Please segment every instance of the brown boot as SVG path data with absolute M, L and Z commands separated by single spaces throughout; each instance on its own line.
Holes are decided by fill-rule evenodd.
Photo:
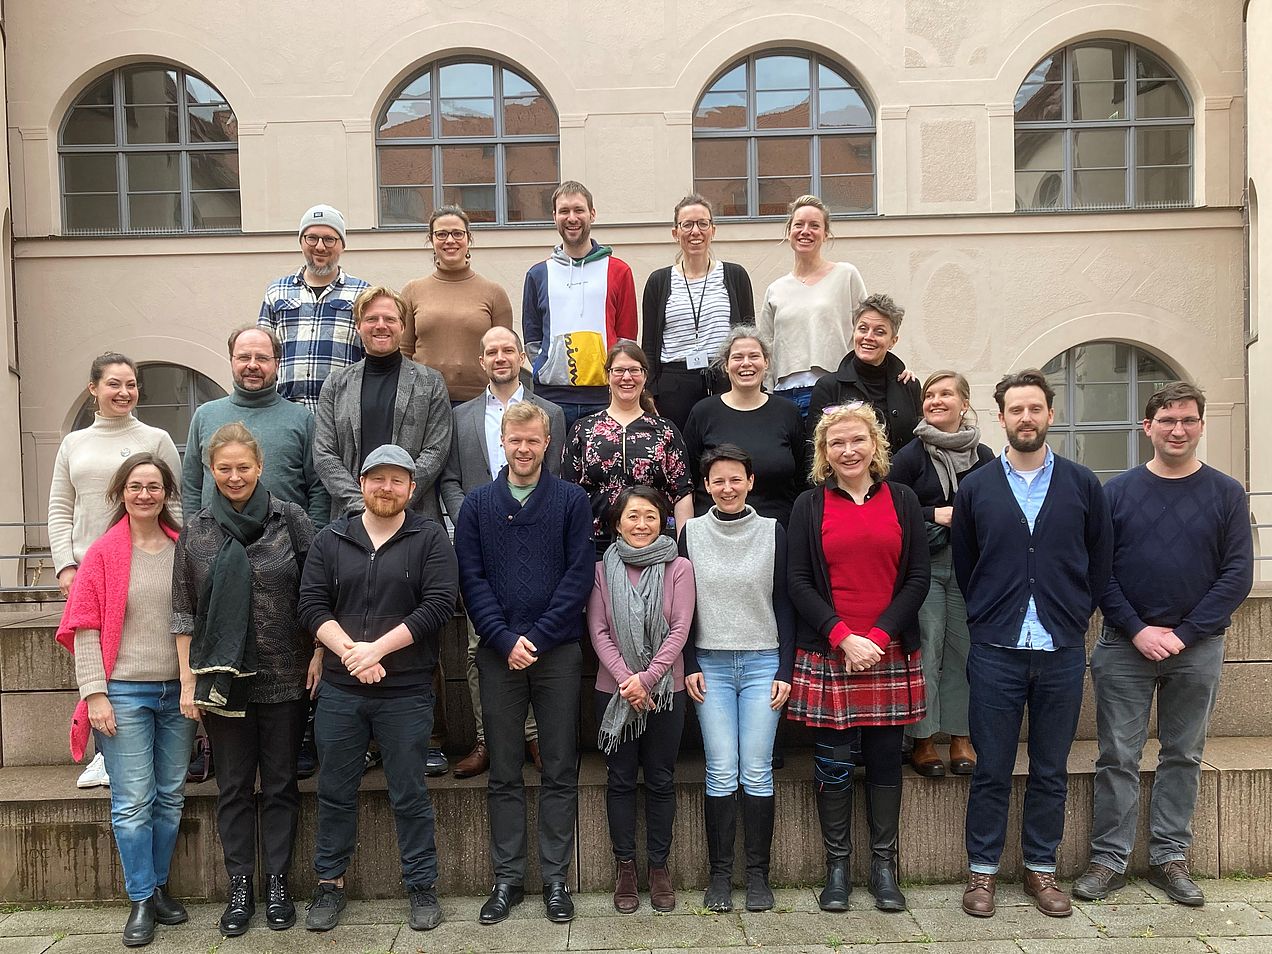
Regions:
M 485 773 L 489 768 L 489 754 L 484 740 L 479 739 L 472 750 L 459 762 L 455 765 L 453 775 L 460 779 L 472 777 Z
M 951 736 L 950 749 L 950 772 L 955 775 L 972 775 L 976 764 L 976 755 L 968 736 Z
M 639 906 L 639 897 L 637 889 L 637 877 L 635 860 L 617 861 L 617 875 L 613 901 L 615 909 L 620 913 L 625 914 L 635 913 Z
M 968 883 L 964 893 L 962 905 L 964 912 L 972 916 L 984 918 L 992 917 L 995 912 L 996 875 L 969 872 Z
M 930 778 L 943 777 L 946 771 L 945 765 L 935 747 L 930 737 L 920 739 L 916 738 L 910 758 L 911 764 L 916 772 L 921 776 Z
M 1024 877 L 1024 892 L 1034 898 L 1037 909 L 1042 913 L 1051 917 L 1066 917 L 1072 915 L 1072 907 L 1070 897 L 1058 887 L 1054 873 L 1033 871 L 1026 869 Z
M 537 739 L 526 740 L 525 744 L 527 757 L 534 765 L 537 770 L 542 772 L 542 762 L 539 744 Z
M 671 883 L 668 869 L 664 867 L 658 868 L 651 866 L 648 872 L 651 905 L 655 911 L 665 913 L 673 911 L 676 905 L 676 895 Z

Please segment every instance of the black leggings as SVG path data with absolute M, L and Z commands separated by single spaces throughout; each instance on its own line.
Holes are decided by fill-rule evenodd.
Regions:
M 901 752 L 905 726 L 868 726 L 858 728 L 840 729 L 814 728 L 815 756 L 815 779 L 819 784 L 833 788 L 842 788 L 850 785 L 854 766 L 847 753 L 853 741 L 859 733 L 867 784 L 879 786 L 897 786 L 901 784 Z

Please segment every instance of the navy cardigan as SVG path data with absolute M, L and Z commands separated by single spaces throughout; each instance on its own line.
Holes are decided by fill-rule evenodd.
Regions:
M 951 529 L 952 556 L 955 572 L 966 603 L 972 642 L 1011 647 L 1017 644 L 1029 598 L 1033 596 L 1041 622 L 1058 648 L 1083 646 L 1089 622 L 1111 574 L 1113 546 L 1111 517 L 1103 490 L 1092 470 L 1055 454 L 1051 482 L 1032 534 L 1007 480 L 1001 460 L 972 472 L 960 484 Z

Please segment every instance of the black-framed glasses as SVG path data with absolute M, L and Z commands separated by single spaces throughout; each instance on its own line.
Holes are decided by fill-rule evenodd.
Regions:
M 448 239 L 459 240 L 466 238 L 469 234 L 467 230 L 455 229 L 449 230 L 436 230 L 431 232 L 432 239 L 437 242 L 444 241 Z
M 625 367 L 621 368 L 615 367 L 611 367 L 608 371 L 609 376 L 619 380 L 626 377 L 637 379 L 645 375 L 646 371 L 643 367 Z
M 305 234 L 302 238 L 306 245 L 312 248 L 316 248 L 319 244 L 328 249 L 333 248 L 336 244 L 340 240 L 338 236 L 324 236 L 309 234 Z
M 713 222 L 708 219 L 702 219 L 698 220 L 690 220 L 677 223 L 677 228 L 682 231 L 687 232 L 691 232 L 695 230 L 705 232 L 713 226 Z

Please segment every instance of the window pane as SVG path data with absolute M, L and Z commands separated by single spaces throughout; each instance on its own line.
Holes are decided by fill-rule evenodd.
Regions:
M 711 202 L 717 216 L 748 216 L 746 181 L 743 177 L 732 179 L 695 179 L 695 190 Z
M 1154 454 L 1151 442 L 1148 437 L 1141 428 L 1138 432 L 1135 439 L 1136 451 L 1136 460 L 1132 462 L 1135 465 L 1146 463 L 1153 458 Z
M 1126 104 L 1126 83 L 1091 83 L 1075 83 L 1073 89 L 1073 120 L 1078 121 L 1100 121 L 1127 119 Z
M 117 231 L 120 229 L 118 196 L 112 195 L 68 195 L 65 199 L 67 231 Z
M 503 69 L 502 74 L 502 92 L 505 97 L 540 96 L 540 91 L 531 83 L 509 69 Z
M 1064 169 L 1064 133 L 1060 131 L 1040 132 L 1024 132 L 1016 131 L 1015 136 L 1015 166 L 1017 170 L 1027 170 L 1032 169 L 1052 171 L 1059 171 Z
M 124 98 L 125 103 L 131 105 L 176 105 L 179 101 L 176 71 L 160 68 L 142 68 L 125 71 L 123 76 Z
M 195 192 L 191 195 L 193 222 L 194 229 L 239 229 L 241 224 L 240 197 L 238 190 L 233 191 Z
M 832 213 L 862 213 L 872 211 L 874 207 L 874 175 L 863 175 L 827 177 L 823 175 L 820 181 L 820 194 Z
M 114 111 L 112 107 L 77 107 L 72 110 L 63 132 L 63 142 L 68 145 L 115 144 Z
M 431 86 L 431 70 L 427 70 L 413 80 L 398 94 L 399 98 L 426 98 L 430 96 Z
M 1137 85 L 1136 115 L 1140 118 L 1155 118 L 1186 117 L 1190 115 L 1189 105 L 1181 83 L 1174 81 L 1141 81 Z
M 180 194 L 153 194 L 151 195 L 132 195 L 128 197 L 129 204 L 130 226 L 131 230 L 176 230 L 181 228 Z
M 801 137 L 799 138 L 766 138 L 757 140 L 758 175 L 762 177 L 787 175 L 802 176 L 811 176 L 810 151 L 811 137 Z
M 756 129 L 774 128 L 809 128 L 811 123 L 809 97 L 808 91 L 783 91 L 781 92 L 756 92 Z
M 504 154 L 505 170 L 505 180 L 509 183 L 555 183 L 559 181 L 558 144 L 513 145 L 506 146 Z
M 1113 342 L 1094 342 L 1073 348 L 1070 353 L 1070 362 L 1074 382 L 1081 384 L 1094 383 L 1129 382 L 1130 362 L 1132 358 L 1132 350 L 1130 346 Z
M 1121 129 L 1078 131 L 1073 133 L 1073 164 L 1075 168 L 1095 168 L 1124 167 L 1126 163 L 1126 131 Z
M 423 224 L 434 207 L 432 186 L 419 188 L 380 188 L 380 223 L 386 226 Z
M 174 442 L 188 438 L 191 412 L 187 406 L 160 405 L 147 407 L 139 405 L 136 416 L 144 423 L 165 431 L 174 438 Z
M 712 85 L 709 92 L 742 91 L 746 90 L 746 63 L 741 63 L 724 74 Z
M 745 177 L 747 173 L 747 139 L 720 139 L 712 138 L 694 140 L 694 169 L 696 177 Z
M 1141 48 L 1136 48 L 1136 77 L 1140 79 L 1174 79 L 1175 75 L 1159 58 L 1150 52 Z
M 442 148 L 442 176 L 444 185 L 479 183 L 492 183 L 496 182 L 495 169 L 495 146 L 452 147 Z
M 1074 389 L 1074 411 L 1076 423 L 1123 422 L 1130 419 L 1129 400 L 1129 386 L 1125 383 L 1113 383 L 1109 384 L 1077 384 Z
M 442 99 L 440 103 L 441 135 L 470 137 L 494 135 L 494 99 Z
M 493 97 L 493 69 L 490 64 L 480 63 L 456 63 L 441 67 L 439 71 L 439 94 L 444 97 Z
M 1155 165 L 1187 165 L 1190 159 L 1191 128 L 1187 127 L 1149 127 L 1136 129 L 1136 164 L 1142 166 Z
M 1060 432 L 1053 430 L 1048 433 L 1046 439 L 1046 443 L 1050 447 L 1054 454 L 1070 459 L 1073 457 L 1072 453 L 1069 447 L 1069 439 L 1070 435 L 1066 432 Z
M 1189 167 L 1160 167 L 1158 168 L 1138 169 L 1136 175 L 1136 204 L 1142 206 L 1165 205 L 1181 205 L 1190 203 L 1189 182 Z
M 234 112 L 226 105 L 218 106 L 201 106 L 191 107 L 188 111 L 190 141 L 195 143 L 204 142 L 237 142 L 237 122 Z
M 225 98 L 213 87 L 199 77 L 187 74 L 185 79 L 187 102 L 191 104 L 218 105 L 225 105 Z
M 1104 479 L 1127 469 L 1129 465 L 1128 454 L 1128 431 L 1101 432 L 1079 431 L 1074 434 L 1076 460 L 1095 471 Z
M 90 106 L 113 105 L 114 99 L 113 74 L 107 74 L 87 89 L 75 102 L 75 106 Z
M 847 78 L 842 75 L 837 71 L 824 64 L 818 64 L 818 85 L 822 90 L 847 88 L 852 85 Z
M 555 110 L 545 97 L 535 96 L 504 100 L 504 133 L 509 136 L 528 135 L 555 135 L 558 130 L 558 118 Z
M 1125 79 L 1127 44 L 1114 42 L 1085 44 L 1072 49 L 1074 81 L 1120 81 Z
M 1141 382 L 1153 382 L 1154 389 L 1161 387 L 1167 383 L 1179 380 L 1177 376 L 1162 362 L 1151 354 L 1137 349 L 1135 353 L 1137 375 Z
M 492 223 L 496 221 L 495 201 L 496 189 L 494 185 L 445 185 L 443 189 L 443 200 L 445 204 L 456 204 L 464 208 L 473 222 Z
M 1041 210 L 1061 208 L 1064 200 L 1063 173 L 1059 171 L 1017 171 L 1015 178 L 1015 202 L 1017 210 Z
M 113 154 L 67 155 L 63 157 L 63 188 L 66 193 L 116 192 L 118 188 L 117 181 L 117 156 Z
M 822 177 L 843 174 L 873 173 L 873 136 L 827 136 L 819 137 L 820 161 L 820 169 Z
M 1063 83 L 1043 83 L 1020 87 L 1015 102 L 1015 122 L 1057 122 L 1063 119 Z
M 179 191 L 181 187 L 180 172 L 180 153 L 137 153 L 126 155 L 128 178 L 128 189 L 130 193 Z
M 704 95 L 695 112 L 694 128 L 731 129 L 746 128 L 747 122 L 746 93 L 731 93 L 711 93 Z
M 155 106 L 125 107 L 125 130 L 127 141 L 133 144 L 158 143 L 175 143 L 179 142 L 178 125 L 178 112 L 175 107 Z
M 781 55 L 758 57 L 755 62 L 755 86 L 757 90 L 808 90 L 810 77 L 810 68 L 808 59 L 801 56 Z
M 382 186 L 403 185 L 431 185 L 433 180 L 432 161 L 432 147 L 381 147 L 378 151 L 380 182 Z
M 1123 207 L 1127 205 L 1126 188 L 1126 173 L 1122 170 L 1075 171 L 1073 204 L 1074 208 L 1094 208 Z
M 508 186 L 507 191 L 507 221 L 511 223 L 516 222 L 539 222 L 552 220 L 551 196 L 556 184 L 555 179 L 551 182 L 539 185 Z
M 759 194 L 759 215 L 786 215 L 790 204 L 794 199 L 811 192 L 811 180 L 807 177 L 761 179 L 758 184 Z
M 378 137 L 383 138 L 428 138 L 432 136 L 431 100 L 421 100 L 399 99 L 390 104 L 378 129 Z
M 870 126 L 873 122 L 870 111 L 860 93 L 851 89 L 823 91 L 819 95 L 819 125 L 835 127 L 852 126 Z
M 236 151 L 191 152 L 189 156 L 191 176 L 191 188 L 196 191 L 209 190 L 237 190 L 239 186 L 239 158 Z

